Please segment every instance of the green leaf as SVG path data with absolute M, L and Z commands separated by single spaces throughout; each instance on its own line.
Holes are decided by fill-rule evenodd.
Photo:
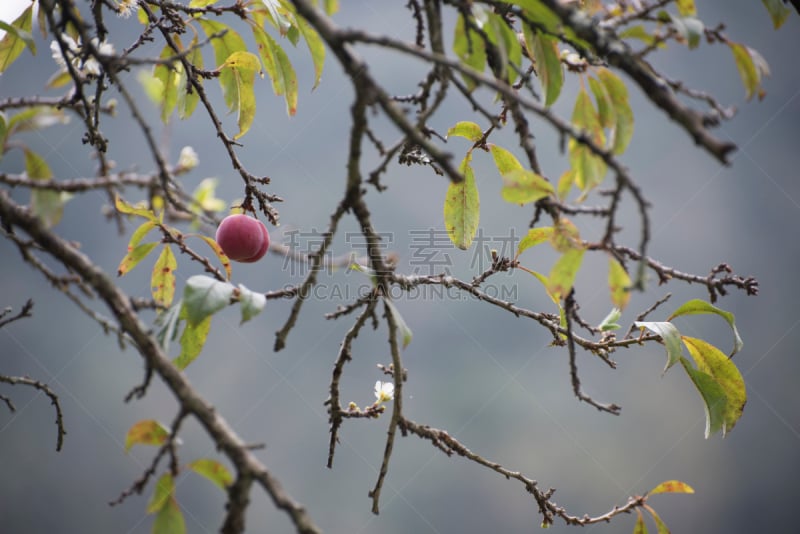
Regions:
M 134 207 L 117 195 L 115 198 L 115 207 L 120 213 L 140 216 L 157 223 L 158 219 L 152 211 L 148 209 Z
M 183 370 L 199 356 L 206 341 L 211 326 L 212 315 L 208 315 L 196 324 L 187 320 L 182 334 L 180 339 L 181 353 L 173 360 L 173 364 L 179 369 Z M 185 306 L 181 313 L 182 318 L 186 318 Z
M 728 42 L 734 57 L 736 65 L 738 70 L 744 87 L 746 91 L 747 99 L 750 100 L 759 90 L 761 86 L 761 77 L 759 72 L 747 47 L 739 43 Z
M 235 288 L 229 282 L 222 282 L 203 275 L 194 275 L 188 279 L 185 286 L 183 298 L 186 318 L 192 325 L 197 325 L 207 317 L 229 305 Z
M 164 445 L 170 434 L 170 430 L 159 422 L 154 420 L 142 420 L 133 425 L 128 431 L 125 442 L 125 450 L 128 451 L 134 444 L 157 446 Z
M 600 184 L 606 173 L 606 167 L 605 162 L 591 151 L 589 147 L 573 138 L 569 142 L 569 158 L 571 167 L 575 174 L 575 182 L 582 191 L 586 192 Z M 572 124 L 578 129 L 584 131 L 597 147 L 604 147 L 605 139 L 600 122 L 599 116 L 595 109 L 587 92 L 582 88 L 578 94 L 572 117 Z
M 614 305 L 621 310 L 624 310 L 628 303 L 631 295 L 630 289 L 631 287 L 631 280 L 628 274 L 622 265 L 615 258 L 609 257 L 609 264 L 608 283 L 611 295 L 611 300 Z
M 689 361 L 685 358 L 681 356 L 680 361 L 692 381 L 703 399 L 706 416 L 705 438 L 707 439 L 712 435 L 724 428 L 727 398 L 721 385 L 711 376 L 693 367 Z
M 48 228 L 56 225 L 62 219 L 64 203 L 72 197 L 69 193 L 43 189 L 31 189 L 31 207 L 33 214 L 40 218 Z M 26 174 L 32 180 L 47 180 L 52 179 L 53 173 L 44 159 L 35 152 L 25 148 L 24 153 Z
M 214 51 L 216 68 L 220 68 L 234 52 L 246 51 L 247 47 L 240 35 L 228 26 L 220 22 L 200 18 L 196 20 L 208 37 L 224 33 L 221 37 L 217 37 L 211 40 L 211 44 Z M 224 100 L 229 111 L 234 111 L 239 100 L 238 86 L 233 69 L 221 69 L 219 79 L 223 94 Z
M 762 0 L 762 2 L 768 11 L 773 23 L 775 29 L 779 29 L 791 14 L 791 9 L 786 6 L 782 0 Z
M 279 31 L 282 36 L 285 36 L 289 33 L 293 26 L 293 22 L 289 16 L 289 14 L 285 8 L 279 0 L 260 0 L 262 4 L 266 7 L 266 14 L 269 21 Z M 297 44 L 294 40 L 292 44 Z
M 487 61 L 486 51 L 484 42 L 480 35 L 466 25 L 463 17 L 460 13 L 456 23 L 453 46 L 453 51 L 466 66 L 470 67 L 478 72 L 483 72 Z M 462 76 L 467 87 L 471 90 L 476 87 L 476 83 L 470 76 Z
M 26 46 L 35 54 L 36 52 L 35 44 L 31 35 L 32 27 L 32 21 L 33 5 L 31 5 L 15 20 L 10 25 L 4 22 L 0 29 L 6 30 L 6 34 L 0 42 L 0 73 L 4 72 L 19 56 Z
M 39 130 L 58 124 L 67 124 L 69 121 L 69 117 L 63 110 L 46 107 L 38 106 L 26 109 L 16 114 L 9 119 L 7 128 L 9 136 L 19 132 Z
M 515 260 L 524 251 L 532 247 L 547 241 L 552 237 L 553 231 L 553 227 L 542 227 L 538 228 L 531 228 L 525 236 L 521 239 L 517 249 Z
M 245 323 L 263 311 L 266 304 L 266 298 L 264 294 L 252 291 L 248 289 L 243 285 L 239 283 L 239 300 L 241 308 L 241 324 Z
M 634 38 L 639 40 L 649 46 L 656 44 L 656 38 L 646 30 L 643 25 L 635 25 L 627 28 L 619 32 L 618 36 L 622 39 Z M 656 45 L 660 48 L 665 48 L 666 46 L 664 42 L 660 42 Z
M 446 137 L 449 139 L 451 137 L 456 136 L 465 138 L 474 143 L 478 141 L 483 137 L 483 133 L 479 125 L 473 122 L 467 121 L 462 121 L 457 123 L 447 131 Z
M 166 64 L 160 64 L 155 66 L 153 72 L 153 76 L 161 82 L 161 93 L 156 101 L 159 105 L 161 109 L 161 121 L 166 124 L 177 104 L 178 100 L 180 80 L 181 76 L 185 76 L 182 66 L 178 61 L 172 65 Z M 161 50 L 160 59 L 166 59 L 174 56 L 174 51 L 168 44 Z
M 189 7 L 200 8 L 207 7 L 207 6 L 215 4 L 218 0 L 191 0 L 189 4 Z
M 527 24 L 523 24 L 523 35 L 528 52 L 534 59 L 538 77 L 541 84 L 545 107 L 551 106 L 557 99 L 560 94 L 564 79 L 563 69 L 560 59 L 558 48 L 558 39 L 553 36 L 538 32 L 534 33 Z
M 178 115 L 181 120 L 186 119 L 192 115 L 199 102 L 199 96 L 198 92 L 189 81 L 189 76 L 192 74 L 181 68 L 177 93 L 177 103 Z M 186 57 L 186 61 L 198 69 L 203 69 L 203 62 L 202 49 L 198 46 L 199 42 L 198 37 L 196 34 L 190 44 L 190 51 Z M 202 83 L 202 78 L 196 77 L 194 78 Z
M 400 313 L 391 301 L 387 299 L 384 299 L 387 309 L 392 315 L 399 334 L 401 338 L 402 348 L 405 349 L 411 341 L 413 336 L 412 332 L 408 326 Z
M 727 400 L 724 413 L 723 436 L 734 427 L 736 423 L 741 416 L 746 402 L 746 389 L 744 380 L 734 363 L 716 347 L 700 339 L 683 336 L 682 339 L 699 370 L 711 376 L 721 387 Z
M 230 68 L 233 72 L 237 90 L 237 100 L 234 108 L 238 111 L 237 122 L 240 131 L 235 135 L 234 140 L 242 137 L 249 129 L 255 116 L 256 104 L 254 88 L 255 74 L 260 68 L 260 62 L 257 56 L 249 52 L 241 51 L 232 53 L 220 68 Z
M 680 333 L 676 327 L 670 322 L 634 322 L 636 328 L 646 328 L 660 336 L 665 346 L 667 352 L 668 360 L 663 372 L 669 370 L 672 366 L 683 358 L 683 352 Z
M 598 326 L 599 330 L 604 332 L 609 331 L 620 329 L 621 327 L 617 322 L 621 316 L 621 310 L 615 307 L 611 310 Z
M 574 170 L 570 169 L 561 174 L 556 188 L 558 199 L 564 201 L 570 193 L 573 183 L 575 182 L 575 174 Z
M 339 0 L 322 0 L 326 14 L 331 15 L 335 14 L 339 9 Z
M 644 521 L 643 516 L 639 508 L 636 508 L 637 515 L 637 519 L 634 527 L 633 534 L 648 534 L 648 530 Z
M 152 534 L 185 534 L 186 530 L 185 521 L 180 508 L 174 498 L 170 498 L 157 514 L 153 523 Z
M 633 113 L 629 102 L 628 91 L 623 81 L 608 69 L 602 68 L 597 71 L 598 77 L 603 83 L 614 107 L 614 112 L 616 120 L 613 132 L 612 152 L 618 155 L 624 152 L 628 146 L 633 135 L 634 123 Z
M 177 327 L 181 318 L 181 311 L 183 308 L 183 302 L 180 298 L 178 301 L 173 303 L 169 308 L 158 315 L 155 320 L 155 324 L 160 327 L 156 334 L 156 339 L 164 352 L 168 354 L 171 341 L 175 339 L 177 332 Z
M 296 18 L 297 27 L 305 40 L 311 56 L 315 72 L 315 81 L 312 90 L 316 88 L 320 83 L 324 65 L 325 57 L 325 48 L 324 43 L 316 31 L 310 25 L 306 20 L 298 16 Z
M 616 120 L 615 111 L 609 95 L 604 85 L 597 78 L 589 77 L 588 79 L 591 91 L 594 95 L 598 108 L 598 116 L 600 124 L 603 128 L 613 128 L 616 124 Z
M 298 83 L 294 69 L 285 52 L 275 40 L 259 26 L 251 23 L 252 32 L 262 61 L 265 69 L 272 82 L 274 93 L 279 96 L 284 95 L 288 115 L 293 116 L 297 111 Z
M 159 512 L 167 503 L 174 492 L 174 482 L 171 473 L 167 472 L 160 477 L 156 483 L 153 494 L 147 506 L 146 512 L 149 514 L 153 514 Z
M 567 251 L 559 258 L 551 269 L 548 279 L 549 281 L 548 290 L 553 296 L 559 300 L 566 298 L 573 286 L 575 279 L 580 268 L 585 250 L 581 248 L 576 248 Z
M 649 495 L 653 495 L 661 493 L 680 493 L 693 494 L 694 490 L 692 487 L 684 482 L 677 480 L 668 480 L 659 484 L 647 493 Z
M 502 175 L 503 185 L 501 192 L 502 198 L 509 203 L 524 204 L 537 201 L 555 193 L 552 184 L 534 172 L 522 169 L 519 169 Z
M 151 278 L 151 292 L 155 302 L 166 307 L 170 306 L 174 297 L 176 283 L 174 272 L 177 267 L 177 261 L 169 245 L 165 245 L 154 266 Z
M 229 470 L 221 463 L 211 459 L 199 459 L 189 463 L 188 468 L 197 473 L 205 477 L 224 490 L 233 483 L 233 477 Z
M 678 42 L 685 42 L 689 49 L 693 49 L 700 45 L 701 39 L 704 35 L 704 24 L 698 19 L 691 16 L 680 17 L 669 14 L 669 17 L 673 27 L 678 36 Z
M 518 70 L 521 64 L 522 52 L 520 43 L 515 31 L 511 29 L 504 19 L 497 14 L 492 12 L 487 12 L 488 18 L 484 28 L 495 48 L 499 57 L 501 77 L 510 84 L 514 82 L 518 76 Z
M 464 177 L 463 182 L 449 184 L 443 209 L 445 226 L 452 242 L 459 248 L 466 250 L 471 244 L 479 224 L 479 196 L 473 171 L 470 164 L 471 152 L 469 152 L 460 165 L 459 171 Z
M 131 249 L 130 249 L 120 263 L 118 267 L 117 274 L 119 276 L 123 276 L 135 268 L 159 243 L 157 242 L 138 244 Z
M 684 17 L 696 15 L 696 9 L 694 0 L 676 0 L 676 4 L 679 14 Z
M 679 316 L 699 314 L 715 314 L 723 318 L 730 326 L 734 335 L 734 346 L 730 356 L 736 354 L 743 346 L 743 342 L 739 334 L 735 324 L 735 317 L 733 313 L 718 308 L 707 302 L 700 299 L 692 299 L 679 306 L 671 315 L 667 320 L 671 320 Z

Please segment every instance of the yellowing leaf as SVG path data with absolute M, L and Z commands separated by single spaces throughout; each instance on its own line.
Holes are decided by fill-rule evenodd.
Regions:
M 660 493 L 681 493 L 694 494 L 694 489 L 684 482 L 677 480 L 669 480 L 661 483 L 648 492 L 648 495 L 652 495 Z
M 230 280 L 232 273 L 231 262 L 227 255 L 223 252 L 221 248 L 218 244 L 213 238 L 203 235 L 199 235 L 200 238 L 207 243 L 214 253 L 219 260 L 225 270 L 227 279 Z
M 165 245 L 161 253 L 154 266 L 151 278 L 151 292 L 155 302 L 166 307 L 170 306 L 174 297 L 176 282 L 174 272 L 177 267 L 176 259 L 169 245 Z
M 30 5 L 21 15 L 10 24 L 4 23 L 1 29 L 6 30 L 6 34 L 0 42 L 0 73 L 4 72 L 19 56 L 27 45 L 33 54 L 37 51 L 31 35 L 33 5 Z
M 518 170 L 522 170 L 523 166 L 513 154 L 507 150 L 494 144 L 490 144 L 490 151 L 498 171 L 502 175 Z
M 174 492 L 174 483 L 172 475 L 168 472 L 160 477 L 156 483 L 153 494 L 147 506 L 146 512 L 149 514 L 153 514 L 159 512 L 167 503 Z
M 170 430 L 155 420 L 142 420 L 133 425 L 128 431 L 125 442 L 125 451 L 129 450 L 132 446 L 136 444 L 158 446 L 163 445 L 166 441 L 170 434 Z
M 532 171 L 522 169 L 518 169 L 502 175 L 503 187 L 501 191 L 501 195 L 505 201 L 512 203 L 523 204 L 536 201 L 554 194 L 554 190 L 552 185 L 542 177 Z
M 791 14 L 791 9 L 785 5 L 782 0 L 762 0 L 763 3 L 768 11 L 773 23 L 775 30 L 781 27 Z
M 129 251 L 121 261 L 118 267 L 117 274 L 119 276 L 123 276 L 129 272 L 159 244 L 158 242 L 153 242 L 136 245 Z
M 140 208 L 135 207 L 125 201 L 117 195 L 115 198 L 115 207 L 120 213 L 140 216 L 152 221 L 158 221 L 158 219 L 152 211 L 148 209 Z
M 538 228 L 531 228 L 528 232 L 520 241 L 517 250 L 515 258 L 520 256 L 519 255 L 524 251 L 532 247 L 549 240 L 553 233 L 553 227 L 542 227 Z
M 711 376 L 721 387 L 727 400 L 724 413 L 723 436 L 735 426 L 743 411 L 746 400 L 746 389 L 744 380 L 736 366 L 727 356 L 714 346 L 700 339 L 683 336 L 682 339 L 699 370 Z
M 746 46 L 738 43 L 728 42 L 734 57 L 736 65 L 746 92 L 748 101 L 760 89 L 761 83 L 761 78 L 760 73 L 756 66 L 750 53 Z
M 633 534 L 648 534 L 648 530 L 644 521 L 643 516 L 639 508 L 636 508 L 637 515 L 637 519 L 634 527 Z
M 573 249 L 582 247 L 578 228 L 568 219 L 562 217 L 555 225 L 550 240 L 551 244 L 556 251 L 563 253 Z
M 723 318 L 730 326 L 734 335 L 734 346 L 730 355 L 731 357 L 739 351 L 743 346 L 743 342 L 736 327 L 734 314 L 716 307 L 709 303 L 700 299 L 692 299 L 683 304 L 671 314 L 668 320 L 681 316 L 699 314 L 715 314 Z
M 552 268 L 548 280 L 548 291 L 554 297 L 559 300 L 566 298 L 573 286 L 575 279 L 580 268 L 585 250 L 581 248 L 575 248 L 567 251 L 558 259 Z
M 197 473 L 205 477 L 224 490 L 233 482 L 233 477 L 229 470 L 223 465 L 217 461 L 210 459 L 199 459 L 189 463 L 188 468 Z
M 155 221 L 148 220 L 143 223 L 135 230 L 130 239 L 127 248 L 128 252 L 133 251 L 135 247 L 137 247 L 141 241 L 156 225 Z
M 602 159 L 596 155 L 584 144 L 579 142 L 572 137 L 569 141 L 569 156 L 570 164 L 575 175 L 575 182 L 581 190 L 585 192 L 595 187 L 601 183 L 606 173 L 606 166 Z M 597 147 L 603 148 L 605 144 L 605 138 L 598 114 L 586 90 L 581 88 L 576 99 L 572 117 L 572 123 L 574 127 L 585 132 Z
M 247 51 L 238 51 L 231 54 L 220 68 L 225 69 L 231 69 L 236 87 L 236 101 L 233 109 L 238 110 L 237 123 L 240 131 L 233 138 L 238 139 L 248 131 L 254 119 L 256 110 L 256 104 L 254 88 L 255 72 L 260 69 L 260 62 L 257 56 Z
M 522 267 L 519 267 L 524 271 L 530 274 L 536 278 L 543 285 L 548 296 L 559 308 L 561 308 L 560 301 L 558 296 L 553 294 L 550 289 L 550 284 L 548 278 L 542 274 L 538 272 Z
M 631 279 L 621 264 L 615 258 L 609 258 L 609 267 L 608 282 L 611 295 L 611 300 L 614 305 L 622 311 L 628 304 L 630 297 Z
M 645 504 L 644 507 L 650 514 L 654 521 L 657 527 L 658 534 L 670 534 L 669 530 L 663 521 L 651 506 Z
M 451 241 L 459 248 L 466 250 L 470 246 L 478 227 L 479 221 L 479 196 L 473 171 L 470 165 L 471 153 L 467 154 L 459 167 L 459 171 L 465 179 L 459 183 L 449 183 L 443 210 L 445 226 Z
M 461 121 L 449 129 L 446 135 L 447 139 L 454 136 L 462 137 L 474 142 L 476 142 L 482 138 L 483 133 L 479 125 L 473 122 L 467 121 Z
M 696 15 L 696 8 L 694 0 L 676 0 L 676 4 L 679 14 L 684 17 Z

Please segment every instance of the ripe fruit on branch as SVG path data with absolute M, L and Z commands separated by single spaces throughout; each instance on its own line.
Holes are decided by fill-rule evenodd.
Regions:
M 261 221 L 244 214 L 234 214 L 226 217 L 220 224 L 216 232 L 216 241 L 229 258 L 236 261 L 248 263 L 254 262 L 263 257 L 269 247 L 270 239 L 267 229 Z

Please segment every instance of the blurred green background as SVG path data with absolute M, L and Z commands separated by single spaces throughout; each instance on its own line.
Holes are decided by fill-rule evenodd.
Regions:
M 680 479 L 695 487 L 696 495 L 660 495 L 649 501 L 675 533 L 794 532 L 800 435 L 798 265 L 800 98 L 800 18 L 796 14 L 776 33 L 761 2 L 699 2 L 699 15 L 709 26 L 724 20 L 727 35 L 758 50 L 773 68 L 764 102 L 747 102 L 729 49 L 705 44 L 691 52 L 674 45 L 653 59 L 659 69 L 740 108 L 736 117 L 716 131 L 738 145 L 730 167 L 721 167 L 631 86 L 637 133 L 623 159 L 653 205 L 651 255 L 680 270 L 703 274 L 722 261 L 760 280 L 759 297 L 734 293 L 717 304 L 734 313 L 746 347 L 734 358 L 748 385 L 748 402 L 742 419 L 729 437 L 705 440 L 703 404 L 684 373 L 676 370 L 661 376 L 666 354 L 657 344 L 615 353 L 616 372 L 584 353 L 578 356 L 584 390 L 599 400 L 623 405 L 620 418 L 600 413 L 572 396 L 566 350 L 548 347 L 550 336 L 535 324 L 464 296 L 420 294 L 398 298 L 396 304 L 415 336 L 402 355 L 409 374 L 404 405 L 408 418 L 446 430 L 472 450 L 557 490 L 554 500 L 575 515 L 598 515 L 667 479 Z M 319 291 L 307 302 L 284 351 L 273 353 L 274 333 L 286 319 L 291 303 L 270 301 L 263 315 L 239 328 L 238 309 L 219 313 L 203 355 L 186 371 L 191 381 L 248 442 L 267 444 L 258 455 L 327 533 L 528 532 L 540 528 L 536 505 L 520 485 L 461 458 L 449 458 L 415 436 L 397 440 L 378 516 L 372 515 L 367 495 L 377 477 L 388 420 L 345 422 L 332 471 L 326 468 L 328 428 L 325 406 L 332 365 L 352 317 L 327 322 L 322 315 L 347 301 L 335 292 L 369 285 L 359 273 L 336 272 L 322 277 Z M 54 412 L 46 398 L 30 389 L 0 385 L 0 393 L 12 397 L 19 411 L 0 410 L 0 529 L 4 532 L 149 532 L 152 520 L 144 512 L 149 493 L 111 508 L 107 506 L 148 467 L 154 448 L 138 447 L 124 453 L 126 429 L 143 418 L 171 422 L 177 403 L 156 379 L 145 399 L 125 404 L 124 395 L 143 378 L 142 359 L 131 349 L 124 351 L 22 261 L 15 247 L 3 240 L 0 244 L 0 308 L 35 299 L 34 317 L 0 329 L 0 373 L 31 376 L 49 384 L 61 396 L 68 433 L 63 452 L 55 453 Z M 313 70 L 305 48 L 289 51 L 301 82 L 298 114 L 290 120 L 266 80 L 259 82 L 258 115 L 238 154 L 251 172 L 271 176 L 270 191 L 282 196 L 280 228 L 270 230 L 275 241 L 289 240 L 282 232 L 323 232 L 344 188 L 351 84 L 329 57 L 321 85 L 312 94 Z M 387 234 L 387 249 L 398 253 L 401 273 L 417 268 L 419 232 L 443 230 L 442 209 L 446 180 L 421 167 L 393 166 L 383 179 L 389 191 L 367 193 L 376 229 Z M 200 167 L 183 179 L 189 191 L 206 176 L 220 179 L 219 196 L 229 201 L 242 196 L 242 185 L 201 111 L 187 123 L 174 122 L 157 134 L 171 162 L 186 144 L 200 153 Z M 106 196 L 96 191 L 70 201 L 57 231 L 114 274 L 133 226 L 121 237 L 101 212 Z M 490 241 L 526 230 L 532 210 L 502 203 L 499 178 L 488 155 L 477 154 L 474 162 L 482 205 L 481 229 Z M 342 401 L 370 405 L 380 363 L 390 363 L 385 327 L 360 333 L 342 383 Z M 81 144 L 81 123 L 75 121 L 26 137 L 62 179 L 93 175 L 94 164 Z M 192 472 L 182 475 L 176 492 L 191 532 L 216 532 L 224 512 L 224 493 Z M 337 22 L 412 39 L 415 29 L 402 2 L 344 0 Z M 127 109 L 121 105 L 118 118 L 104 123 L 118 169 L 149 171 L 153 163 Z M 37 94 L 56 67 L 39 36 L 39 55 L 26 55 L 0 78 L 0 97 Z M 305 271 L 272 254 L 257 264 L 234 264 L 234 281 L 261 292 L 300 282 Z M 374 76 L 395 94 L 411 93 L 425 66 L 374 48 L 361 48 Z M 583 316 L 597 324 L 609 310 L 604 258 L 589 257 L 576 285 Z M 650 318 L 658 321 L 688 298 L 708 298 L 704 288 L 674 284 L 658 287 L 653 279 L 644 295 L 635 294 L 622 320 L 626 328 L 638 312 L 671 291 L 672 300 Z M 494 286 L 513 292 L 521 307 L 554 311 L 539 283 L 523 272 L 492 278 Z M 248 517 L 250 532 L 292 532 L 291 524 L 258 489 L 254 491 Z M 567 168 L 556 138 L 547 127 L 532 118 L 542 168 L 553 178 Z M 678 323 L 684 334 L 705 338 L 726 350 L 731 341 L 729 328 L 716 318 L 695 317 Z M 190 420 L 182 431 L 181 461 L 219 456 L 200 428 Z M 449 257 L 454 275 L 470 279 L 487 253 L 445 247 L 437 258 Z M 111 21 L 111 40 L 118 51 L 132 43 L 139 26 L 129 19 Z M 431 121 L 440 132 L 472 115 L 465 105 L 453 102 Z M 151 260 L 118 282 L 133 295 L 147 295 Z M 358 241 L 345 235 L 359 230 L 348 214 L 334 244 L 334 254 L 348 253 Z M 623 208 L 621 240 L 635 245 L 639 231 L 634 206 Z M 593 533 L 631 532 L 633 516 L 583 529 Z M 578 80 L 570 77 L 555 111 L 569 118 Z M 538 249 L 526 253 L 526 266 L 547 273 L 554 257 Z M 0 172 L 22 172 L 21 151 L 10 151 L 0 162 Z M 179 257 L 178 286 L 201 269 Z M 398 133 L 379 118 L 373 129 L 388 143 Z M 587 238 L 603 231 L 586 218 L 577 222 Z M 494 142 L 513 148 L 514 132 L 502 131 Z M 157 126 L 158 111 L 142 97 L 141 106 Z M 458 156 L 468 148 L 457 138 L 446 147 Z M 367 171 L 380 160 L 373 152 L 365 157 Z M 140 95 L 135 71 L 125 77 Z M 235 117 L 228 116 L 225 129 L 235 132 Z M 15 190 L 12 196 L 24 203 L 28 192 Z M 557 522 L 552 532 L 575 532 Z M 209 83 L 209 91 L 220 101 L 216 84 Z M 300 237 L 300 247 L 316 244 Z

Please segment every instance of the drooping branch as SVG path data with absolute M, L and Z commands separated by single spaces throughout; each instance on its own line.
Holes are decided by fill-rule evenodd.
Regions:
M 316 534 L 320 531 L 303 507 L 287 494 L 280 483 L 260 461 L 216 409 L 195 390 L 184 374 L 176 368 L 134 310 L 129 297 L 114 283 L 112 279 L 71 244 L 45 227 L 41 221 L 27 210 L 13 202 L 5 191 L 0 191 L 0 219 L 3 225 L 17 227 L 25 231 L 32 239 L 57 260 L 76 273 L 95 291 L 108 307 L 118 322 L 121 329 L 130 335 L 138 350 L 147 363 L 170 389 L 184 410 L 196 418 L 219 448 L 230 460 L 240 476 L 251 476 L 269 495 L 276 507 L 287 513 L 293 522 L 297 531 L 306 534 Z M 233 529 L 228 532 L 242 532 Z

